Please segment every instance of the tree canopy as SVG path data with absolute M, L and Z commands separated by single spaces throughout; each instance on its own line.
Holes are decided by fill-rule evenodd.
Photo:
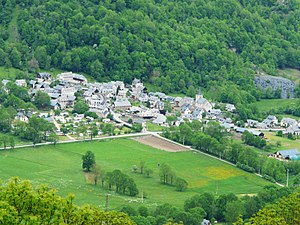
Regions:
M 111 211 L 112 212 L 105 212 L 99 208 L 87 205 L 81 207 L 77 206 L 73 203 L 74 195 L 70 194 L 67 198 L 60 197 L 54 189 L 50 189 L 46 186 L 42 186 L 35 188 L 27 181 L 21 181 L 17 178 L 12 178 L 9 182 L 0 186 L 0 224 L 58 224 L 85 224 L 89 225 L 100 224 L 132 225 L 136 224 L 131 221 L 127 215 L 123 213 Z
M 39 66 L 42 69 L 56 68 L 91 74 L 97 81 L 118 80 L 131 81 L 135 76 L 151 83 L 153 87 L 165 92 L 180 92 L 193 96 L 200 85 L 205 90 L 211 99 L 232 103 L 251 102 L 260 97 L 260 92 L 254 89 L 253 78 L 256 71 L 264 71 L 270 74 L 276 74 L 276 68 L 300 68 L 299 28 L 300 24 L 298 19 L 300 11 L 298 0 L 280 1 L 268 0 L 264 1 L 256 0 L 247 1 L 243 0 L 204 0 L 186 1 L 180 0 L 170 1 L 166 0 L 154 1 L 123 1 L 73 0 L 67 1 L 55 0 L 31 1 L 5 0 L 0 2 L 0 65 L 11 66 L 25 70 L 34 62 L 35 67 Z M 17 27 L 10 33 L 7 28 L 12 24 Z

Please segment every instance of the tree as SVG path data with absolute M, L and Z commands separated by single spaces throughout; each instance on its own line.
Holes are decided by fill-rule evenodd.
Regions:
M 15 146 L 15 138 L 11 136 L 10 135 L 9 139 L 10 146 L 13 150 Z
M 176 190 L 181 192 L 185 190 L 186 190 L 186 189 L 188 185 L 187 181 L 181 178 L 178 178 L 178 176 L 175 180 L 174 185 L 175 183 L 176 189 Z
M 152 173 L 153 175 L 153 170 L 149 168 L 146 167 L 145 169 L 145 173 L 146 177 L 149 177 L 147 178 L 151 177 Z
M 300 220 L 300 213 L 299 209 L 300 205 L 299 196 L 299 191 L 296 191 L 290 195 L 286 197 L 283 197 L 278 203 L 270 205 L 262 209 L 255 215 L 250 219 L 251 223 L 252 224 L 256 225 L 281 224 L 285 225 L 290 224 L 299 224 Z
M 94 184 L 97 185 L 98 183 L 99 178 L 103 178 L 105 173 L 104 172 L 100 166 L 96 164 L 95 163 L 91 169 L 91 171 L 93 175 Z
M 54 144 L 55 145 L 56 145 L 59 139 L 57 134 L 55 132 L 51 132 L 48 138 L 48 140 Z
M 37 60 L 34 58 L 33 58 L 28 62 L 29 66 L 29 71 L 33 72 L 37 72 L 39 68 L 39 64 Z
M 92 139 L 92 138 L 98 135 L 99 131 L 96 125 L 94 125 L 92 126 L 91 127 L 90 133 L 91 137 L 91 141 Z
M 9 138 L 5 135 L 1 137 L 2 145 L 3 143 L 3 148 L 6 149 L 9 139 L 7 139 Z
M 144 172 L 145 165 L 145 161 L 141 160 L 143 161 L 140 161 L 140 173 L 143 174 Z
M 89 108 L 87 104 L 83 101 L 80 100 L 76 102 L 74 106 L 74 112 L 76 113 L 83 114 L 89 110 Z
M 82 167 L 85 171 L 90 172 L 92 167 L 95 165 L 95 156 L 93 152 L 89 151 L 87 151 L 82 157 Z
M 58 195 L 56 190 L 48 188 L 45 184 L 35 188 L 29 181 L 22 181 L 17 178 L 13 178 L 0 187 L 0 209 L 1 224 L 18 224 L 22 223 L 27 224 L 43 224 L 47 223 L 56 224 L 104 224 L 127 225 L 134 225 L 135 223 L 124 213 L 112 211 L 113 212 L 105 212 L 97 207 L 87 205 L 81 206 L 74 205 L 74 200 L 75 196 L 71 193 L 66 199 Z
M 171 170 L 170 166 L 164 163 L 160 166 L 159 177 L 160 175 L 160 180 L 162 184 L 171 184 L 172 186 L 174 179 L 175 181 L 175 173 Z
M 17 68 L 21 68 L 21 53 L 16 49 L 18 48 L 13 48 L 12 52 L 10 54 L 10 60 L 12 64 L 13 67 Z
M 47 93 L 40 91 L 39 90 L 36 94 L 33 102 L 35 106 L 36 106 L 40 109 L 42 109 L 49 108 L 50 106 L 50 97 Z
M 226 206 L 225 213 L 224 213 L 226 221 L 227 222 L 232 223 L 238 220 L 239 216 L 244 214 L 245 212 L 243 203 L 239 200 L 231 202 L 229 202 Z

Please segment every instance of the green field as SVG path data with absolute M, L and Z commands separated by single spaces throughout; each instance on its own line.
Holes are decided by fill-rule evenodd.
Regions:
M 23 179 L 27 179 L 31 180 L 33 184 L 47 183 L 51 187 L 55 187 L 61 195 L 65 196 L 71 192 L 76 193 L 76 204 L 90 203 L 104 207 L 106 191 L 87 183 L 84 174 L 81 169 L 81 157 L 88 149 L 95 153 L 97 163 L 106 171 L 111 171 L 115 169 L 120 169 L 124 172 L 133 177 L 137 184 L 140 191 L 144 191 L 147 197 L 144 203 L 151 208 L 158 204 L 167 202 L 177 206 L 182 206 L 184 200 L 193 195 L 198 193 L 209 192 L 220 194 L 232 192 L 238 194 L 256 193 L 264 186 L 270 183 L 252 174 L 247 173 L 241 170 L 212 158 L 203 155 L 199 153 L 187 152 L 172 153 L 152 148 L 153 147 L 143 145 L 135 141 L 127 139 L 117 139 L 99 142 L 90 142 L 54 145 L 33 148 L 29 148 L 1 151 L 0 156 L 1 169 L 0 170 L 0 178 L 5 181 L 13 176 L 18 176 Z M 162 185 L 160 184 L 158 174 L 158 163 L 166 163 L 170 165 L 179 177 L 185 178 L 189 184 L 189 189 L 185 192 L 176 192 L 174 187 Z M 111 192 L 109 198 L 109 209 L 115 209 L 122 205 L 127 204 L 134 206 L 142 204 L 140 196 L 133 198 L 126 196 L 117 195 Z M 141 160 L 146 161 L 146 166 L 153 169 L 154 173 L 152 178 L 146 178 L 139 174 L 136 174 L 131 171 L 133 165 L 138 165 Z
M 276 136 L 276 133 L 274 132 L 266 132 L 265 134 L 266 138 L 268 138 L 272 144 L 276 145 L 276 142 L 280 140 L 281 146 L 278 147 L 278 150 L 284 150 L 296 148 L 300 150 L 300 140 L 291 140 L 286 137 L 282 137 Z
M 153 123 L 151 122 L 147 122 L 147 130 L 150 131 L 162 131 L 164 127 Z
M 265 100 L 261 100 L 253 104 L 257 106 L 258 110 L 261 112 L 267 112 L 273 109 L 285 108 L 286 107 L 290 105 L 294 105 L 300 100 L 296 99 L 263 99 Z
M 300 79 L 300 71 L 296 69 L 295 69 L 287 68 L 289 69 L 280 70 L 278 71 L 278 75 L 284 77 L 293 81 L 297 84 L 299 83 Z

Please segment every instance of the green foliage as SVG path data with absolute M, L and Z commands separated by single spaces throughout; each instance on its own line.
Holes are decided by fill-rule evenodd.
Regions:
M 89 109 L 88 105 L 84 102 L 84 101 L 80 100 L 76 102 L 74 106 L 74 112 L 77 113 L 82 114 L 86 113 Z
M 174 183 L 176 187 L 176 190 L 181 192 L 185 190 L 186 190 L 186 189 L 188 185 L 187 181 L 181 178 L 176 177 L 178 178 L 175 179 L 175 183 Z
M 36 107 L 40 109 L 46 109 L 50 107 L 50 97 L 47 93 L 40 91 L 38 91 L 35 96 L 34 98 L 34 102 L 33 102 Z
M 257 225 L 278 224 L 299 224 L 300 222 L 300 213 L 299 209 L 300 205 L 300 199 L 299 192 L 296 191 L 296 192 L 287 197 L 283 197 L 277 204 L 274 204 L 264 208 L 258 212 L 255 216 L 251 218 L 251 224 Z
M 236 194 L 249 193 L 257 193 L 266 185 L 270 183 L 252 174 L 244 172 L 239 169 L 213 158 L 200 154 L 196 154 L 191 151 L 177 153 L 167 152 L 150 147 L 129 139 L 117 139 L 113 140 L 109 140 L 52 145 L 38 146 L 34 148 L 29 148 L 16 149 L 12 151 L 0 151 L 1 164 L 3 169 L 0 172 L 2 179 L 5 180 L 12 176 L 17 174 L 21 177 L 26 177 L 36 184 L 41 183 L 47 183 L 49 186 L 57 188 L 60 195 L 65 196 L 70 192 L 75 193 L 77 197 L 74 202 L 81 205 L 85 203 L 96 205 L 100 204 L 104 207 L 107 184 L 105 180 L 104 188 L 101 187 L 102 176 L 98 176 L 98 185 L 96 186 L 86 182 L 85 175 L 81 170 L 82 156 L 89 150 L 95 154 L 96 162 L 106 172 L 110 172 L 118 168 L 124 173 L 133 178 L 140 192 L 137 196 L 133 198 L 125 195 L 111 193 L 109 197 L 109 209 L 116 209 L 122 205 L 128 204 L 128 200 L 132 200 L 131 206 L 136 207 L 143 205 L 152 208 L 154 204 L 162 204 L 167 202 L 174 206 L 181 207 L 184 201 L 192 195 L 209 191 L 215 193 L 216 189 L 216 182 L 218 182 L 219 189 L 218 194 L 226 194 L 231 192 Z M 168 164 L 176 174 L 188 181 L 189 185 L 186 191 L 180 192 L 175 191 L 175 186 L 163 185 L 160 184 L 159 170 L 158 162 L 164 162 Z M 147 178 L 139 173 L 132 173 L 132 165 L 138 164 L 142 158 L 146 161 L 147 168 L 151 168 L 154 172 L 151 176 L 151 178 Z M 141 192 L 148 194 L 147 197 L 141 204 Z M 94 183 L 92 169 L 90 175 L 90 181 Z M 279 191 L 273 191 L 272 195 L 279 193 Z M 163 192 L 163 198 L 160 196 Z
M 254 146 L 261 149 L 265 147 L 266 145 L 266 140 L 265 140 L 258 136 L 256 136 L 247 131 L 245 131 L 242 135 L 242 139 L 244 143 L 249 145 Z
M 115 192 L 120 194 L 132 196 L 136 196 L 139 192 L 139 190 L 137 188 L 136 184 L 133 179 L 128 176 L 125 174 L 124 174 L 119 170 L 113 170 L 115 171 L 106 173 L 105 179 L 107 184 L 107 188 L 110 190 L 115 189 Z
M 175 180 L 176 176 L 174 172 L 172 170 L 170 166 L 164 163 L 161 166 L 160 164 L 159 177 L 160 175 L 160 180 L 162 184 L 168 184 L 172 185 Z
M 187 144 L 192 146 L 196 149 L 207 153 L 224 159 L 235 164 L 240 168 L 248 172 L 252 172 L 261 173 L 265 178 L 270 177 L 278 182 L 283 182 L 285 179 L 285 168 L 288 164 L 259 154 L 254 149 L 238 143 L 229 141 L 227 137 L 228 135 L 220 125 L 215 123 L 209 123 L 203 127 L 196 123 L 186 123 L 176 127 L 171 127 L 163 132 L 164 137 L 168 138 L 174 141 Z M 259 147 L 263 147 L 266 145 L 266 141 L 249 133 L 245 132 L 243 135 L 243 140 L 248 143 L 254 144 Z M 298 170 L 296 171 L 300 172 L 300 168 L 295 170 Z
M 23 69 L 28 69 L 28 63 L 34 56 L 40 67 L 46 69 L 52 67 L 64 70 L 80 71 L 90 74 L 99 81 L 114 80 L 122 80 L 129 82 L 135 77 L 146 79 L 153 86 L 165 92 L 181 92 L 194 97 L 195 90 L 200 85 L 206 88 L 212 99 L 234 103 L 253 101 L 258 95 L 253 92 L 254 86 L 252 81 L 256 70 L 262 70 L 275 75 L 277 68 L 299 68 L 299 31 L 297 33 L 299 8 L 297 1 L 290 1 L 286 3 L 275 1 L 253 1 L 249 2 L 233 0 L 224 2 L 220 0 L 214 1 L 201 0 L 187 3 L 183 1 L 87 1 L 55 1 L 47 0 L 42 2 L 38 1 L 29 2 L 9 1 L 2 1 L 0 15 L 0 37 L 1 41 L 0 50 L 0 65 L 12 66 Z
M 67 198 L 63 198 L 57 195 L 56 190 L 44 186 L 40 186 L 35 189 L 32 186 L 28 181 L 21 181 L 17 178 L 12 178 L 9 182 L 0 186 L 0 223 L 3 224 L 58 224 L 99 224 L 134 225 L 135 223 L 130 220 L 126 214 L 112 211 L 113 212 L 105 212 L 96 207 L 87 205 L 80 207 L 73 204 L 74 196 L 72 193 Z
M 88 172 L 91 171 L 91 170 L 95 164 L 95 156 L 93 152 L 89 151 L 87 151 L 82 157 L 82 168 Z

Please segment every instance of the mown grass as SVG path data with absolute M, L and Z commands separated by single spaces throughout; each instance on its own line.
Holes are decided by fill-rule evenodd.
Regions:
M 280 70 L 278 71 L 278 75 L 284 77 L 293 81 L 297 84 L 299 83 L 300 79 L 300 71 L 296 69 L 286 68 L 288 69 Z
M 72 191 L 77 196 L 76 201 L 77 204 L 89 203 L 103 207 L 105 203 L 105 195 L 106 191 L 97 186 L 87 183 L 81 168 L 81 157 L 88 149 L 95 153 L 97 163 L 106 171 L 111 171 L 115 169 L 119 169 L 133 178 L 136 182 L 140 192 L 145 192 L 147 197 L 144 204 L 150 207 L 167 202 L 176 206 L 182 206 L 184 200 L 198 193 L 209 192 L 216 194 L 232 193 L 239 194 L 256 193 L 264 186 L 270 183 L 252 174 L 246 172 L 217 160 L 198 153 L 188 152 L 181 152 L 173 153 L 160 150 L 144 145 L 132 140 L 126 139 L 107 140 L 106 141 L 65 144 L 1 151 L 0 154 L 0 177 L 3 181 L 13 176 L 18 176 L 23 179 L 29 179 L 35 184 L 47 183 L 50 187 L 55 187 L 61 195 L 65 196 Z M 174 186 L 160 185 L 158 173 L 159 169 L 158 164 L 166 163 L 171 166 L 178 176 L 187 180 L 189 184 L 188 190 L 184 192 L 176 192 Z M 134 197 L 123 196 L 110 192 L 109 201 L 109 208 L 114 209 L 126 204 L 137 206 L 142 204 L 140 199 L 141 195 Z M 154 173 L 152 178 L 146 178 L 140 174 L 131 172 L 133 165 L 139 165 L 141 160 L 145 161 L 147 167 L 152 169 Z
M 153 123 L 151 122 L 147 122 L 147 130 L 150 131 L 162 131 L 164 127 Z
M 284 150 L 296 148 L 300 150 L 300 140 L 291 140 L 286 137 L 282 137 L 276 136 L 276 133 L 274 132 L 266 132 L 265 135 L 270 141 L 270 143 L 276 145 L 276 144 L 278 141 L 282 144 L 276 149 L 279 150 Z
M 253 103 L 257 107 L 260 112 L 268 112 L 273 109 L 275 110 L 281 108 L 286 108 L 287 106 L 291 106 L 296 105 L 299 100 L 297 99 L 266 99 Z

